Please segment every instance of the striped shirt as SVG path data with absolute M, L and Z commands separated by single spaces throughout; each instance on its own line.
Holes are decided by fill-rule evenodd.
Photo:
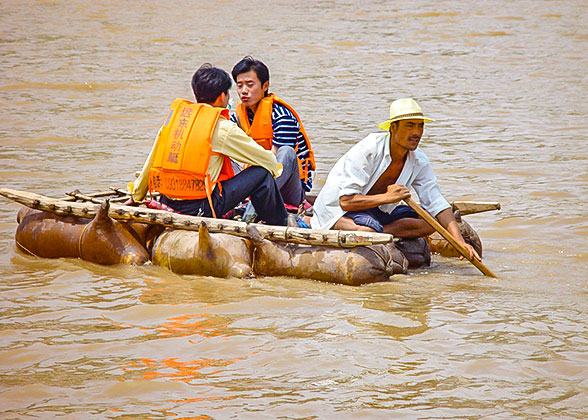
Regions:
M 296 149 L 297 155 L 299 159 L 305 159 L 309 157 L 309 152 L 303 135 L 300 131 L 300 125 L 298 121 L 288 108 L 274 101 L 272 113 L 273 145 L 277 147 L 288 146 Z M 310 170 L 307 182 L 301 181 L 304 190 L 308 192 L 312 190 L 312 174 Z M 250 124 L 253 122 L 254 114 L 250 108 L 246 108 Z M 231 114 L 231 121 L 237 123 L 236 114 Z

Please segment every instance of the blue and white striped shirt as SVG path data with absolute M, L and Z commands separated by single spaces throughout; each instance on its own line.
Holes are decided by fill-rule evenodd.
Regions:
M 297 119 L 288 108 L 274 101 L 272 113 L 273 145 L 278 147 L 288 146 L 297 149 L 297 155 L 299 159 L 307 159 L 309 156 L 309 151 L 303 135 L 300 130 L 300 125 Z M 307 182 L 301 181 L 304 190 L 308 192 L 312 190 L 312 173 L 309 171 Z M 253 122 L 254 114 L 252 110 L 247 107 L 247 112 L 250 124 Z M 237 123 L 236 115 L 232 113 L 231 118 L 233 122 Z

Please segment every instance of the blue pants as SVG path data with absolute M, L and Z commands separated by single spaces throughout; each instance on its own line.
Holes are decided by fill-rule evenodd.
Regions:
M 344 216 L 350 218 L 358 225 L 365 226 L 371 228 L 377 232 L 383 232 L 383 226 L 384 226 L 402 218 L 419 218 L 418 214 L 408 206 L 404 205 L 399 205 L 390 213 L 383 212 L 378 207 L 359 211 L 351 211 L 344 214 Z
M 211 197 L 216 216 L 220 217 L 235 207 L 247 197 L 251 197 L 251 201 L 260 219 L 271 225 L 283 226 L 287 225 L 287 213 L 277 185 L 272 175 L 265 168 L 258 166 L 253 166 L 244 170 L 232 178 L 221 182 L 222 190 L 220 194 L 218 185 L 214 190 Z M 162 195 L 160 201 L 182 214 L 193 215 L 201 215 L 205 217 L 212 217 L 212 212 L 207 198 L 190 200 L 174 200 Z

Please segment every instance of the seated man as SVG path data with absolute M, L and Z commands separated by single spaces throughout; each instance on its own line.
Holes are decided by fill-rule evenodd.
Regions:
M 276 154 L 277 161 L 283 165 L 284 171 L 276 180 L 285 203 L 297 207 L 305 200 L 305 192 L 309 192 L 312 187 L 312 172 L 315 168 L 314 155 L 307 135 L 298 115 L 292 107 L 273 94 L 268 94 L 269 84 L 269 71 L 266 65 L 260 61 L 247 56 L 234 66 L 232 73 L 240 100 L 236 110 L 236 114 L 231 117 L 245 132 L 266 149 Z
M 447 229 L 457 241 L 469 250 L 470 255 L 479 258 L 472 247 L 464 241 L 450 206 L 441 193 L 428 158 L 418 147 L 424 130 L 424 123 L 433 120 L 425 118 L 419 105 L 411 97 L 394 101 L 390 107 L 390 120 L 378 125 L 387 132 L 370 134 L 354 146 L 334 165 L 314 204 L 314 214 L 311 220 L 311 227 L 317 229 L 334 229 L 385 232 L 401 238 L 415 238 L 429 235 L 435 231 L 407 205 L 399 205 L 400 201 L 411 196 L 409 188 L 414 188 L 424 209 L 437 218 L 441 225 Z
M 132 196 L 125 205 L 143 201 L 148 190 L 161 192 L 161 202 L 181 213 L 209 217 L 222 216 L 249 196 L 261 220 L 271 225 L 286 225 L 288 215 L 274 177 L 279 175 L 281 168 L 272 152 L 264 149 L 248 136 L 234 123 L 229 120 L 227 107 L 232 82 L 228 73 L 209 64 L 204 64 L 193 74 L 192 87 L 197 104 L 181 99 L 175 100 L 162 127 L 159 131 L 150 153 L 133 187 Z M 231 159 L 251 166 L 234 176 L 231 164 Z

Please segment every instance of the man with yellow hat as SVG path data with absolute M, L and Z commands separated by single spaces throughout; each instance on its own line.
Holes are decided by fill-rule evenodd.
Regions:
M 413 98 L 395 100 L 390 107 L 390 119 L 377 126 L 386 132 L 372 133 L 351 148 L 332 168 L 314 204 L 314 213 L 310 224 L 313 229 L 334 229 L 385 232 L 401 238 L 416 238 L 431 235 L 435 231 L 408 206 L 398 204 L 411 196 L 409 189 L 413 188 L 417 193 L 421 206 L 432 215 L 470 252 L 470 256 L 477 256 L 472 247 L 464 241 L 449 204 L 441 193 L 428 158 L 418 147 L 423 134 L 425 122 L 434 121 L 425 117 L 420 107 Z

